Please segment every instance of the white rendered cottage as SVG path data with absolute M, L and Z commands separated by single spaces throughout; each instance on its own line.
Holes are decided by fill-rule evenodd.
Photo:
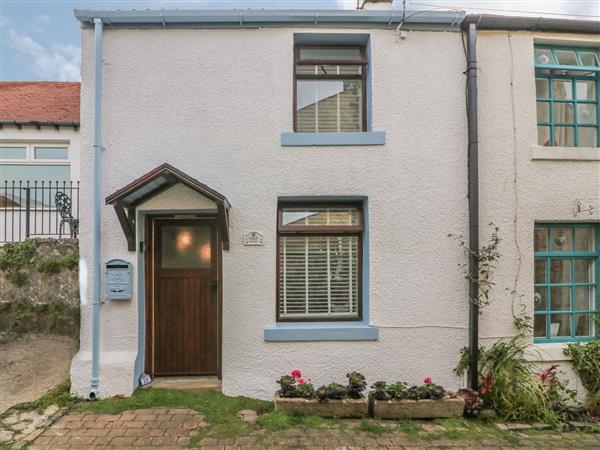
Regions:
M 351 369 L 364 373 L 368 381 L 402 379 L 415 383 L 427 376 L 450 389 L 462 387 L 466 380 L 453 374 L 461 349 L 469 344 L 469 286 L 458 266 L 466 262 L 462 249 L 448 234 L 468 236 L 470 215 L 468 153 L 479 142 L 478 184 L 479 240 L 484 244 L 490 237 L 489 221 L 499 226 L 502 239 L 492 298 L 479 320 L 479 343 L 486 344 L 514 334 L 512 313 L 522 304 L 535 319 L 531 345 L 540 364 L 559 361 L 575 388 L 579 385 L 561 351 L 566 342 L 588 340 L 596 334 L 591 316 L 598 309 L 600 189 L 598 28 L 593 22 L 480 16 L 465 19 L 463 13 L 434 11 L 403 18 L 401 12 L 382 9 L 369 11 L 76 11 L 82 26 L 82 179 L 91 180 L 82 189 L 81 254 L 90 270 L 87 296 L 82 299 L 81 349 L 71 365 L 72 391 L 85 397 L 132 393 L 142 376 L 212 376 L 221 380 L 223 393 L 269 399 L 277 387 L 273 380 L 292 369 L 299 369 L 316 384 L 342 378 Z M 461 24 L 477 34 L 478 126 L 469 146 L 465 88 L 466 59 Z M 94 227 L 95 203 L 102 217 Z

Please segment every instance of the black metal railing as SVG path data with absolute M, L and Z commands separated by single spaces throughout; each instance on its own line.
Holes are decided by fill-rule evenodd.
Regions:
M 77 237 L 79 220 L 79 182 L 53 181 L 10 181 L 4 180 L 0 185 L 0 243 L 7 242 L 18 242 L 30 237 Z

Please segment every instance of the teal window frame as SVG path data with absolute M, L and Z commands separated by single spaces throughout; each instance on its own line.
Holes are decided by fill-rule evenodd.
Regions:
M 583 66 L 580 53 L 595 53 L 597 62 L 600 62 L 600 49 L 596 48 L 543 45 L 535 45 L 534 49 L 544 49 L 552 51 L 553 62 L 549 64 L 540 63 L 534 57 L 535 65 L 535 79 L 548 79 L 548 89 L 549 97 L 538 97 L 536 91 L 536 103 L 549 103 L 549 121 L 537 121 L 537 127 L 550 127 L 550 147 L 555 146 L 555 126 L 574 127 L 574 147 L 579 147 L 579 128 L 596 128 L 596 147 L 600 147 L 600 66 Z M 554 99 L 553 84 L 554 79 L 577 80 L 586 80 L 595 81 L 595 100 L 578 100 L 576 93 L 576 83 L 572 82 L 572 99 Z M 578 124 L 577 104 L 596 104 L 596 124 Z M 573 103 L 573 122 L 554 122 L 554 103 Z M 558 60 L 556 51 L 574 51 L 578 65 L 565 65 L 553 63 Z M 554 73 L 544 73 L 543 70 L 563 70 L 580 71 L 582 75 L 566 75 Z
M 541 287 L 546 288 L 545 310 L 534 311 L 534 316 L 546 316 L 546 337 L 534 337 L 534 343 L 586 342 L 595 339 L 598 335 L 598 326 L 592 323 L 593 330 L 591 336 L 576 336 L 576 316 L 583 314 L 599 315 L 600 309 L 600 299 L 599 295 L 600 281 L 600 224 L 588 223 L 535 223 L 535 229 L 546 228 L 548 248 L 546 252 L 534 251 L 534 261 L 545 260 L 545 283 L 534 283 L 534 288 Z M 550 251 L 550 233 L 552 228 L 571 228 L 573 239 L 572 246 L 573 250 L 564 252 Z M 571 259 L 570 283 L 551 283 L 550 274 L 550 263 L 551 259 Z M 570 287 L 570 310 L 552 311 L 550 306 L 551 298 L 551 287 Z M 593 309 L 587 310 L 578 310 L 574 309 L 575 299 L 575 286 L 587 286 L 595 288 Z M 575 259 L 587 259 L 595 261 L 594 281 L 588 283 L 575 281 Z M 551 337 L 551 314 L 570 314 L 571 326 L 571 336 L 565 336 Z M 593 230 L 594 242 L 594 251 L 576 251 L 576 244 L 575 228 L 587 228 Z

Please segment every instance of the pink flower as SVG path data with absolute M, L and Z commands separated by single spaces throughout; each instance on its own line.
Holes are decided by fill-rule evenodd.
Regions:
M 302 378 L 300 378 L 297 380 L 300 385 L 301 385 L 305 384 L 305 380 Z
M 298 370 L 294 370 L 291 372 L 291 376 L 296 379 L 300 378 L 301 376 L 301 372 Z
M 432 379 L 429 377 L 427 377 L 424 379 L 424 383 L 427 384 L 428 384 L 432 383 Z

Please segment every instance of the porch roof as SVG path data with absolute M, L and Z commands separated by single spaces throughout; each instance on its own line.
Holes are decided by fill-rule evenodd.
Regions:
M 224 250 L 229 249 L 229 235 L 228 212 L 230 205 L 225 196 L 169 164 L 164 163 L 133 181 L 105 198 L 106 204 L 113 205 L 118 218 L 128 243 L 128 251 L 135 251 L 135 209 L 141 204 L 179 183 L 181 183 L 214 202 L 217 206 L 219 224 L 221 231 Z

